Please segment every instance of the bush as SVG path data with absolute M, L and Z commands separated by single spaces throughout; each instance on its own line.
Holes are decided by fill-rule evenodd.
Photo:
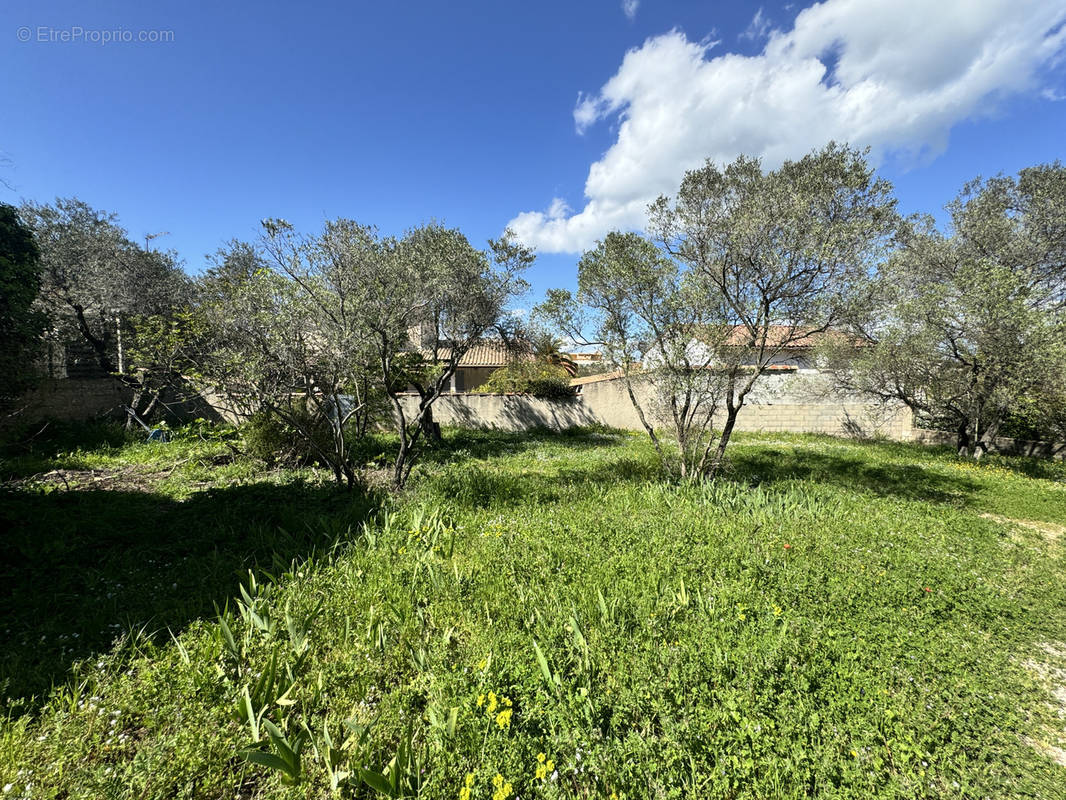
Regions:
M 493 373 L 481 388 L 483 392 L 503 394 L 524 394 L 539 398 L 555 400 L 573 398 L 577 393 L 570 383 L 570 377 L 562 367 L 535 361 L 520 361 L 512 363 Z
M 264 461 L 268 466 L 283 466 L 288 467 L 309 465 L 321 462 L 312 443 L 291 424 L 268 412 L 260 412 L 247 421 L 240 429 L 245 452 L 250 456 Z M 312 431 L 312 436 L 327 452 L 332 446 L 327 425 L 321 420 L 315 421 L 307 411 L 297 411 L 301 426 Z

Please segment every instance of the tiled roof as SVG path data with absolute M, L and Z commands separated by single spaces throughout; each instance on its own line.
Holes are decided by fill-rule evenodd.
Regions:
M 501 367 L 515 361 L 531 359 L 532 355 L 510 349 L 501 341 L 484 340 L 470 348 L 459 360 L 459 367 Z M 438 351 L 440 359 L 445 360 L 450 357 L 450 348 L 442 348 Z M 425 357 L 431 358 L 433 354 L 429 351 L 424 351 Z
M 774 347 L 789 339 L 786 348 L 791 349 L 810 349 L 827 340 L 839 339 L 845 335 L 838 331 L 821 331 L 805 334 L 800 330 L 791 328 L 785 325 L 771 325 L 769 329 L 767 339 L 768 346 Z M 730 346 L 747 346 L 749 334 L 748 330 L 743 326 L 735 326 L 725 343 Z M 860 347 L 860 342 L 856 341 L 855 345 Z

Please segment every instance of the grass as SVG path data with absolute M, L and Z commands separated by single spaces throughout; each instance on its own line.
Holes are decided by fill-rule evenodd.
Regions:
M 90 447 L 41 443 L 0 462 L 5 479 L 0 606 L 0 687 L 7 712 L 0 733 L 0 783 L 9 797 L 328 797 L 420 796 L 429 798 L 580 797 L 1064 797 L 1066 770 L 1050 758 L 1064 733 L 1046 682 L 1066 636 L 1066 538 L 982 516 L 1038 521 L 1051 531 L 1066 523 L 1066 465 L 1010 457 L 970 465 L 941 450 L 803 436 L 744 436 L 735 444 L 729 478 L 707 486 L 664 482 L 643 438 L 609 431 L 517 435 L 450 431 L 403 496 L 340 495 L 314 470 L 262 474 L 257 464 L 233 454 L 224 439 L 201 429 L 163 445 L 96 437 Z

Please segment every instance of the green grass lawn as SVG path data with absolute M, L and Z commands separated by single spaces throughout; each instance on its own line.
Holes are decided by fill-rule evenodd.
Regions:
M 367 797 L 488 798 L 1066 797 L 1064 722 L 1055 698 L 1066 662 L 1066 465 L 1012 458 L 969 464 L 942 450 L 804 436 L 741 436 L 732 449 L 729 476 L 711 485 L 663 481 L 645 438 L 595 430 L 568 435 L 447 432 L 445 445 L 426 458 L 404 496 L 338 493 L 320 470 L 266 471 L 212 431 L 187 431 L 168 444 L 130 442 L 106 430 L 53 438 L 0 460 L 0 671 L 0 797 L 253 798 Z

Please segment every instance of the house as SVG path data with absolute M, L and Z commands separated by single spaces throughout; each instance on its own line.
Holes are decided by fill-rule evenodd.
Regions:
M 790 371 L 813 374 L 821 371 L 817 362 L 817 349 L 827 343 L 846 341 L 845 334 L 838 331 L 815 331 L 806 333 L 786 325 L 771 325 L 767 331 L 766 346 L 771 355 L 767 366 L 770 371 Z M 756 354 L 750 344 L 750 334 L 744 326 L 736 326 L 722 338 L 720 333 L 712 332 L 705 338 L 694 336 L 686 346 L 687 356 L 691 363 L 721 363 L 722 358 L 711 357 L 710 347 L 723 348 L 719 353 L 735 348 L 740 357 L 740 363 L 755 366 Z M 645 353 L 644 366 L 653 368 L 659 358 L 654 346 Z M 863 346 L 863 342 L 853 341 L 855 347 Z M 714 340 L 718 344 L 709 344 L 708 339 Z
M 818 347 L 843 335 L 835 331 L 804 333 L 785 325 L 770 325 L 767 334 L 767 348 L 774 349 L 787 340 L 787 345 L 771 357 L 769 367 L 789 367 L 801 372 L 818 372 L 818 367 L 815 361 L 815 352 Z M 749 332 L 742 326 L 736 326 L 729 335 L 725 343 L 727 347 L 736 347 L 740 348 L 748 346 Z
M 523 352 L 529 348 L 518 347 L 512 342 L 510 347 L 501 339 L 484 338 L 477 341 L 460 359 L 455 373 L 452 377 L 448 391 L 455 393 L 476 391 L 497 370 L 516 360 L 532 357 L 531 353 Z M 426 361 L 434 361 L 434 343 L 438 334 L 430 321 L 425 320 L 408 327 L 407 332 L 412 349 L 420 353 Z M 446 362 L 451 356 L 451 349 L 445 341 L 439 341 L 436 348 L 436 359 Z
M 497 370 L 516 360 L 531 358 L 529 354 L 515 351 L 499 340 L 490 340 L 486 339 L 477 343 L 460 358 L 456 371 L 452 378 L 450 391 L 454 393 L 473 392 L 486 382 L 491 374 Z M 445 358 L 449 354 L 441 353 Z

